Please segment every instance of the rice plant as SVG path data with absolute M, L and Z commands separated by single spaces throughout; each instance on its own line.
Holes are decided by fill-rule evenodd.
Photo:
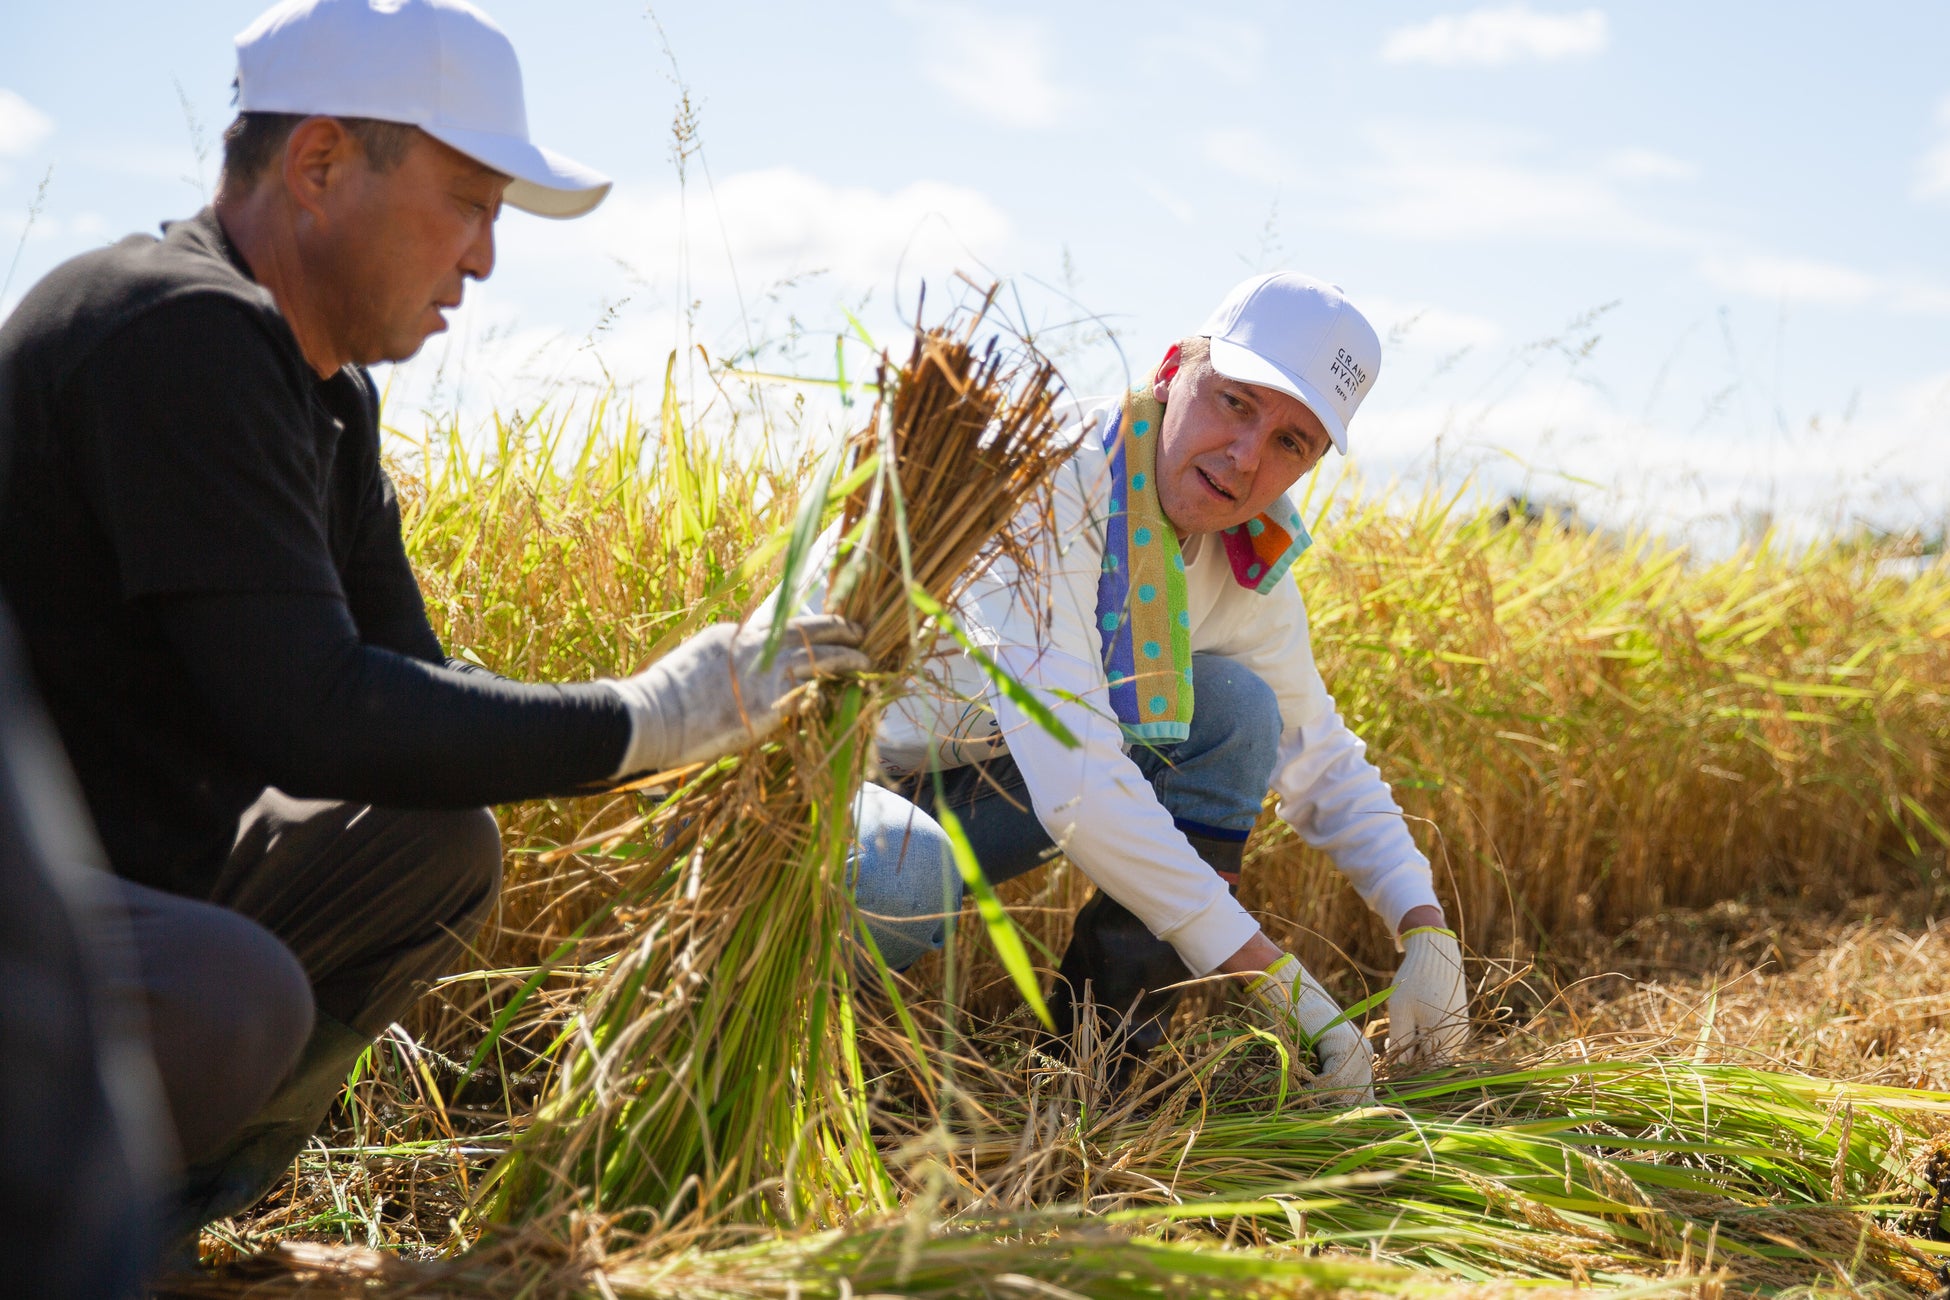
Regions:
M 1022 983 L 973 909 L 945 961 L 892 981 L 856 963 L 842 875 L 847 813 L 875 711 L 904 674 L 933 609 L 1034 474 L 900 439 L 920 425 L 924 347 L 837 464 L 769 463 L 730 455 L 672 395 L 644 411 L 614 401 L 505 419 L 484 447 L 458 436 L 397 446 L 410 547 L 447 643 L 517 677 L 627 672 L 701 622 L 748 613 L 829 517 L 851 538 L 852 613 L 871 626 L 880 675 L 808 692 L 798 728 L 771 746 L 641 792 L 516 809 L 509 896 L 474 971 L 454 976 L 354 1085 L 338 1143 L 262 1222 L 371 1244 L 422 1242 L 458 1257 L 429 1269 L 381 1267 L 345 1289 L 544 1296 L 1448 1294 L 1582 1283 L 1625 1292 L 1916 1293 L 1943 1252 L 1931 1160 L 1950 1098 L 1718 1063 L 1711 1038 L 1521 1056 L 1489 1035 L 1480 1061 L 1450 1075 L 1387 1081 L 1379 1108 L 1339 1113 L 1295 1110 L 1252 1040 L 1224 1021 L 1180 1023 L 1173 1056 L 1132 1095 L 1110 1096 L 1099 1073 L 1029 1052 Z M 1474 950 L 1510 963 L 1670 908 L 1773 893 L 1815 904 L 1939 881 L 1950 834 L 1943 699 L 1950 693 L 1950 583 L 1939 570 L 1899 580 L 1844 547 L 1755 550 L 1707 563 L 1649 536 L 1517 527 L 1443 497 L 1404 503 L 1346 481 L 1316 487 L 1315 549 L 1298 569 L 1325 678 L 1401 793 Z M 1242 894 L 1273 932 L 1349 995 L 1393 964 L 1392 948 L 1324 863 L 1271 824 L 1255 842 Z M 936 338 L 946 411 L 992 380 L 1029 427 L 1052 378 L 1038 366 L 997 370 L 960 335 Z M 1032 954 L 1057 953 L 1086 882 L 1061 862 L 1000 891 Z M 939 426 L 974 444 L 995 413 L 977 404 Z
M 1942 881 L 1950 824 L 1950 577 L 1939 567 L 1914 578 L 1880 574 L 1873 558 L 1839 545 L 1775 546 L 1704 561 L 1654 534 L 1512 526 L 1452 498 L 1428 496 L 1404 502 L 1347 483 L 1315 485 L 1314 547 L 1295 573 L 1308 604 L 1314 650 L 1335 700 L 1389 777 L 1471 948 L 1516 963 L 1587 934 L 1614 932 L 1665 909 L 1765 894 L 1820 904 Z M 1321 856 L 1269 816 L 1251 848 L 1240 895 L 1315 970 L 1393 969 L 1393 939 Z M 1051 872 L 1003 888 L 1034 942 L 1060 953 L 1069 916 L 1089 888 L 1075 873 Z M 972 984 L 996 990 L 979 1008 L 998 1013 L 1010 997 L 990 961 L 971 949 Z M 1376 989 L 1343 976 L 1335 991 L 1351 999 Z

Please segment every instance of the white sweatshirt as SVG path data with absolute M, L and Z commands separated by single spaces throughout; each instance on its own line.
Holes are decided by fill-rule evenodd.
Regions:
M 922 682 L 886 714 L 878 737 L 882 765 L 894 776 L 965 765 L 1007 750 L 1021 770 L 1034 810 L 1056 844 L 1093 882 L 1173 946 L 1191 971 L 1207 974 L 1251 939 L 1260 928 L 1179 831 L 1130 757 L 1110 706 L 1095 609 L 1104 543 L 1109 464 L 1100 439 L 1117 404 L 1113 398 L 1080 408 L 1066 433 L 1080 439 L 1077 453 L 1059 474 L 1054 519 L 1034 519 L 1040 577 L 1000 562 L 961 601 L 957 616 L 970 639 L 1038 697 L 1082 744 L 1067 749 L 996 691 L 976 663 L 945 637 Z M 1191 649 L 1232 659 L 1259 675 L 1279 699 L 1281 739 L 1271 781 L 1279 814 L 1306 843 L 1327 852 L 1368 904 L 1392 929 L 1410 908 L 1437 903 L 1429 864 L 1414 844 L 1389 788 L 1335 708 L 1312 658 L 1305 607 L 1294 582 L 1284 580 L 1263 596 L 1237 585 L 1217 538 L 1197 534 L 1184 542 Z

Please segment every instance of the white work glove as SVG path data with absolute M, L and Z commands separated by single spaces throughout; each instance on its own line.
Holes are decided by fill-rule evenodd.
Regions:
M 1246 1002 L 1279 1033 L 1302 1060 L 1309 1050 L 1319 1059 L 1314 1082 L 1320 1102 L 1343 1106 L 1373 1101 L 1373 1051 L 1355 1025 L 1341 1018 L 1343 1010 L 1293 955 L 1287 953 L 1247 986 Z
M 626 703 L 633 729 L 623 761 L 611 779 L 714 759 L 778 726 L 782 699 L 802 683 L 816 676 L 867 670 L 871 664 L 857 648 L 862 634 L 857 625 L 833 615 L 816 615 L 790 619 L 779 650 L 770 667 L 760 667 L 769 628 L 721 623 L 705 628 L 639 674 L 623 680 L 604 679 Z
M 1409 930 L 1402 938 L 1404 952 L 1388 1002 L 1390 1028 L 1388 1043 L 1390 1053 L 1410 1066 L 1438 1064 L 1453 1058 L 1461 1048 L 1468 1032 L 1468 999 L 1462 959 L 1456 934 L 1444 927 L 1426 926 Z

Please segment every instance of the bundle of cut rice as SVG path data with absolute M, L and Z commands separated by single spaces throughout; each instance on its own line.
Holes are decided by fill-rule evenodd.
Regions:
M 850 815 L 884 699 L 909 677 L 939 629 L 929 613 L 951 603 L 988 556 L 1014 544 L 1008 524 L 1045 486 L 1068 451 L 1057 440 L 1054 369 L 1029 346 L 974 343 L 994 293 L 956 324 L 917 331 L 905 365 L 883 364 L 873 419 L 849 441 L 833 479 L 814 487 L 784 558 L 787 591 L 810 552 L 830 496 L 842 496 L 841 536 L 826 608 L 859 622 L 875 674 L 808 686 L 776 741 L 710 768 L 664 804 L 646 828 L 657 844 L 638 891 L 659 899 L 627 948 L 616 954 L 563 1041 L 549 1099 L 494 1181 L 493 1212 L 504 1220 L 529 1221 L 573 1208 L 616 1216 L 635 1229 L 728 1218 L 794 1224 L 836 1222 L 862 1210 L 892 1207 L 896 1193 L 871 1138 L 850 1000 L 858 950 L 845 862 L 852 836 Z

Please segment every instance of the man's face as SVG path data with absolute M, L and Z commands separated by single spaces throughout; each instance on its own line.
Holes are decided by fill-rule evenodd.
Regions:
M 391 170 L 376 171 L 361 156 L 352 162 L 326 202 L 331 217 L 318 249 L 318 279 L 342 353 L 359 364 L 403 360 L 415 354 L 430 335 L 447 329 L 444 312 L 460 306 L 466 279 L 484 280 L 494 268 L 493 228 L 508 178 L 417 131 L 403 158 Z
M 1324 425 L 1305 405 L 1287 393 L 1226 378 L 1204 361 L 1177 368 L 1175 357 L 1169 357 L 1156 387 L 1156 396 L 1166 403 L 1157 455 L 1158 492 L 1162 509 L 1181 537 L 1239 526 L 1265 511 L 1319 460 L 1331 443 Z

